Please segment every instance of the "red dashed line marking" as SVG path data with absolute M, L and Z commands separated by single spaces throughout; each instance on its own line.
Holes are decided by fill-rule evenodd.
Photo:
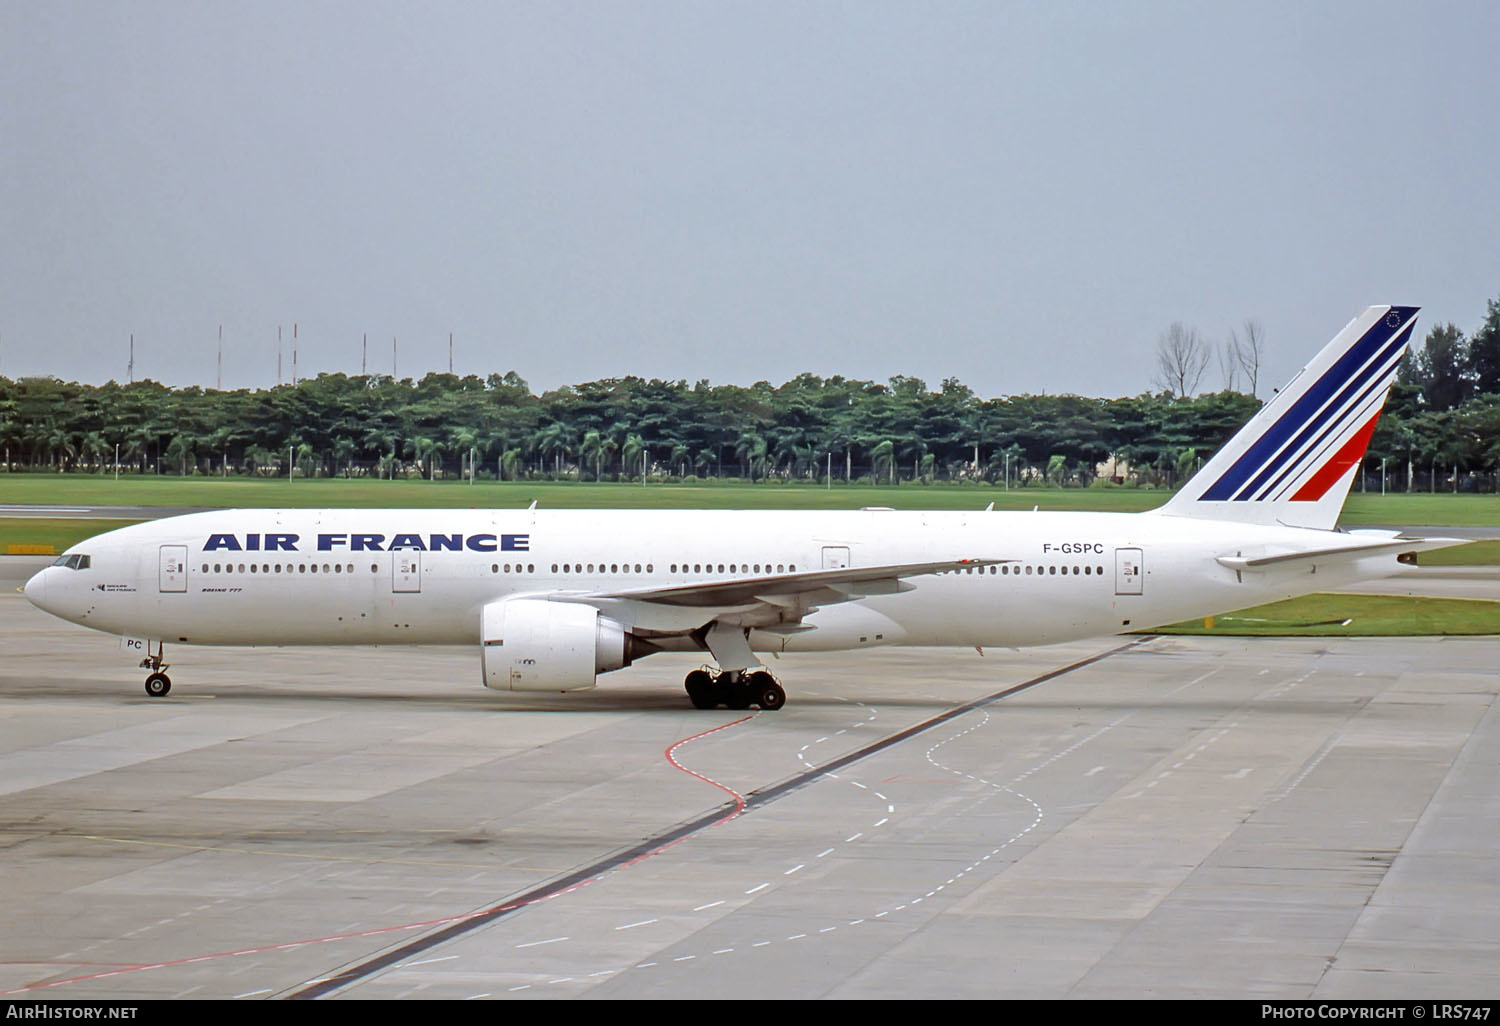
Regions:
M 664 753 L 665 757 L 676 769 L 725 792 L 734 800 L 736 807 L 734 811 L 712 825 L 719 825 L 735 818 L 743 813 L 745 805 L 744 797 L 733 789 L 713 779 L 686 767 L 678 761 L 675 754 L 678 749 L 688 744 L 753 719 L 753 714 L 721 725 L 677 741 L 668 747 Z M 650 853 L 655 854 L 669 845 Z

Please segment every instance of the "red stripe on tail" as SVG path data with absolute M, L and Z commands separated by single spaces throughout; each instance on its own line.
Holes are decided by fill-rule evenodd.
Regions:
M 1291 497 L 1290 501 L 1317 501 L 1323 498 L 1330 488 L 1352 468 L 1360 463 L 1368 447 L 1370 439 L 1380 416 L 1378 411 L 1360 430 Z

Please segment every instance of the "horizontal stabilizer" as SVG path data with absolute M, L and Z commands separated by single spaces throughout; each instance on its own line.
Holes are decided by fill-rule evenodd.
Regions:
M 1467 543 L 1468 539 L 1388 537 L 1340 545 L 1270 554 L 1253 557 L 1221 556 L 1216 561 L 1227 568 L 1237 571 L 1267 571 L 1302 562 L 1326 565 L 1353 561 L 1360 558 L 1388 553 L 1397 555 L 1444 548 Z

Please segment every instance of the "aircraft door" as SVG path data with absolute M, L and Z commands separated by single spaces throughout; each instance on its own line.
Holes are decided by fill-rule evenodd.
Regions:
M 839 569 L 848 568 L 850 561 L 850 549 L 846 546 L 824 546 L 822 550 L 822 569 Z
M 1115 550 L 1116 559 L 1115 578 L 1115 594 L 1120 595 L 1141 595 L 1143 591 L 1143 551 L 1138 548 L 1120 548 Z
M 421 551 L 403 549 L 392 552 L 393 593 L 419 593 L 421 589 Z
M 187 591 L 187 545 L 161 545 L 160 549 L 159 562 L 159 591 L 163 593 L 181 593 Z

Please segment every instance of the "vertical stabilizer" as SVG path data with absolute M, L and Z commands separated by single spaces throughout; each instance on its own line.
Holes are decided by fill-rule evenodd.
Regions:
M 1411 337 L 1418 307 L 1374 306 L 1363 311 L 1157 512 L 1162 514 L 1329 530 L 1335 526 Z

